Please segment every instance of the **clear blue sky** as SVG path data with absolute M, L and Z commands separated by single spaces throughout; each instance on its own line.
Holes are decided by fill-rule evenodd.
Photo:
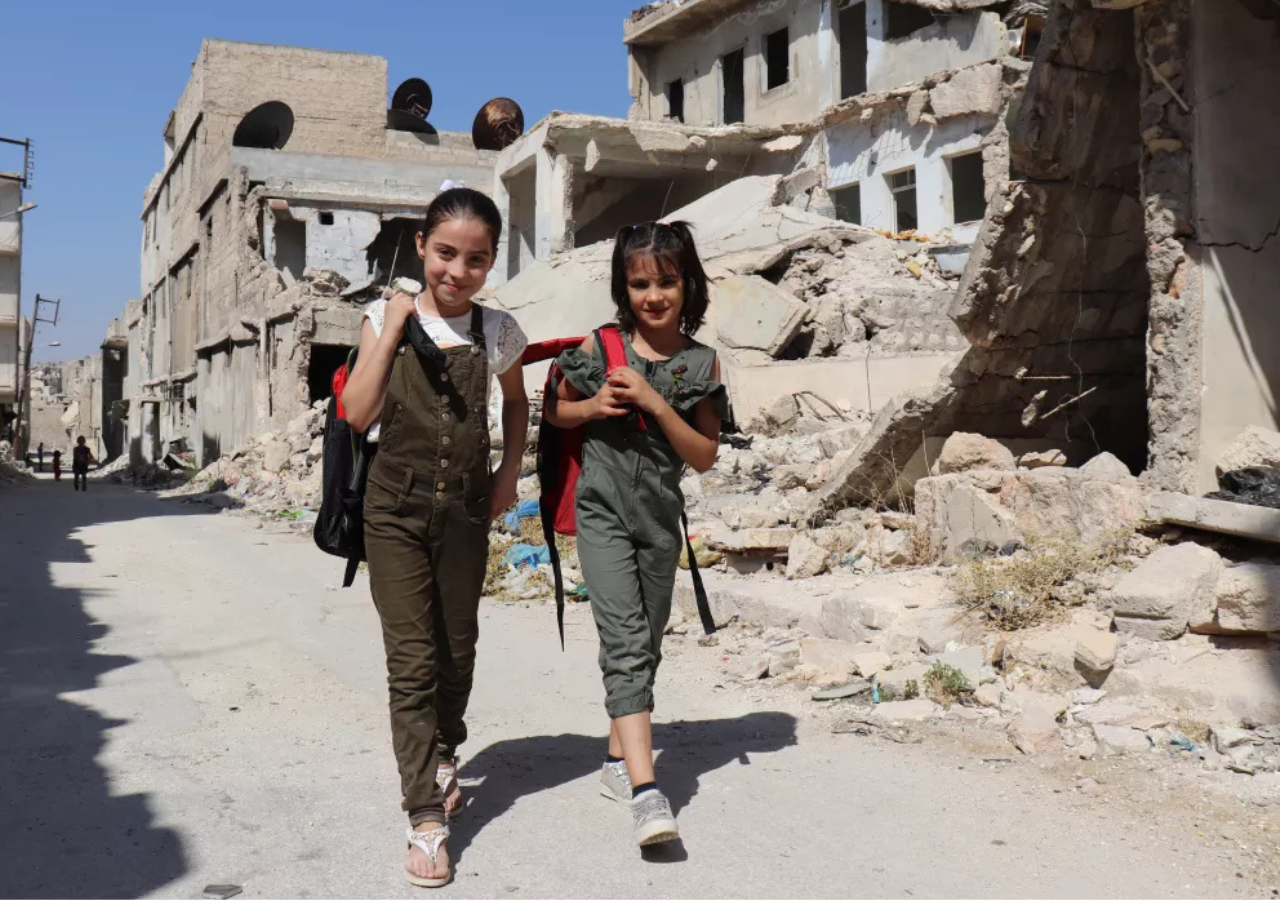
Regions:
M 644 0 L 555 0 L 549 3 L 416 0 L 349 2 L 330 0 L 230 0 L 200 3 L 149 0 L 29 2 L 3 2 L 3 49 L 0 53 L 0 136 L 32 139 L 36 149 L 36 174 L 26 199 L 39 205 L 25 217 L 22 311 L 29 316 L 35 293 L 63 300 L 59 327 L 41 326 L 34 353 L 37 360 L 54 361 L 87 355 L 99 347 L 107 324 L 139 290 L 140 216 L 143 191 L 163 160 L 161 131 L 186 82 L 203 38 L 210 37 L 376 54 L 388 58 L 390 87 L 416 75 L 432 84 L 435 105 L 430 119 L 439 129 L 468 131 L 478 107 L 495 96 L 510 96 L 522 105 L 529 126 L 554 109 L 625 117 L 629 104 L 625 49 L 621 42 L 623 19 Z M 19 168 L 19 155 L 0 146 L 0 171 Z

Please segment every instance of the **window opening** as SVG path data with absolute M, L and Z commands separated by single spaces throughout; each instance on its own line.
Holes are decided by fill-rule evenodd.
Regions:
M 978 152 L 952 158 L 949 163 L 951 172 L 954 222 L 958 223 L 979 221 L 985 216 L 986 206 L 982 154 Z
M 684 122 L 684 84 L 682 79 L 678 79 L 667 84 L 666 93 L 668 114 L 670 118 L 682 123 Z
M 860 2 L 843 7 L 839 12 L 838 24 L 839 32 L 841 92 L 842 99 L 857 96 L 867 91 L 868 36 L 865 4 Z
M 862 225 L 860 185 L 856 183 L 830 191 L 836 210 L 836 217 L 843 221 L 858 225 Z
M 334 225 L 334 217 L 333 212 L 323 211 L 319 213 L 319 224 L 326 226 Z
M 886 39 L 891 40 L 907 37 L 915 32 L 935 24 L 934 14 L 927 9 L 911 4 L 885 0 L 886 26 Z
M 896 218 L 895 231 L 900 233 L 918 228 L 916 181 L 916 173 L 914 167 L 889 175 L 891 190 L 894 200 Z
M 772 90 L 789 82 L 789 53 L 790 45 L 788 28 L 783 28 L 767 36 L 765 40 L 765 48 L 767 89 Z
M 745 83 L 744 79 L 745 53 L 744 49 L 738 49 L 722 57 L 721 63 L 723 87 L 723 124 L 734 124 L 743 122 L 745 117 Z
M 294 281 L 301 280 L 306 264 L 306 221 L 280 219 L 275 222 L 274 232 L 275 242 L 275 252 L 274 267 L 291 275 Z

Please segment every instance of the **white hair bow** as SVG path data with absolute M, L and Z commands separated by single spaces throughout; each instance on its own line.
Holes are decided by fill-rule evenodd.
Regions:
M 456 182 L 450 179 L 447 179 L 442 182 L 438 192 L 442 193 L 449 190 L 459 188 L 463 188 L 467 187 L 466 182 L 456 181 Z

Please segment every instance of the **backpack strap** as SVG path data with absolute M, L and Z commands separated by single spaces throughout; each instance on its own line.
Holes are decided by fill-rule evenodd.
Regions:
M 561 561 L 556 543 L 552 511 L 549 504 L 540 502 L 540 515 L 544 538 L 547 546 L 553 574 L 554 590 L 556 602 L 557 622 L 563 652 L 565 648 L 564 627 L 565 597 Z
M 348 557 L 344 573 L 342 586 L 345 588 L 349 587 L 353 584 L 355 576 L 361 561 L 356 553 Z
M 689 565 L 689 569 L 694 589 L 697 608 L 705 634 L 710 635 L 715 633 L 717 629 L 710 609 L 708 596 L 699 569 L 695 552 L 689 537 L 689 529 L 687 516 L 682 510 L 681 519 Z
M 601 347 L 603 358 L 605 362 L 606 373 L 628 365 L 624 340 L 621 330 L 617 325 L 609 324 L 600 328 L 595 332 L 597 345 Z

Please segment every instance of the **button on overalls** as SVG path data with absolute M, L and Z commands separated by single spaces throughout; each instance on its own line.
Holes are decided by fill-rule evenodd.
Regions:
M 381 618 L 387 662 L 393 745 L 402 780 L 403 806 L 413 824 L 445 821 L 444 794 L 435 780 L 440 757 L 450 758 L 467 735 L 464 717 L 472 687 L 478 634 L 477 614 L 487 563 L 491 467 L 487 418 L 488 366 L 480 305 L 474 304 L 470 331 L 473 344 L 442 349 L 445 367 L 440 369 L 403 345 L 395 356 L 383 408 L 379 448 L 369 472 L 364 511 L 366 552 L 374 602 Z

